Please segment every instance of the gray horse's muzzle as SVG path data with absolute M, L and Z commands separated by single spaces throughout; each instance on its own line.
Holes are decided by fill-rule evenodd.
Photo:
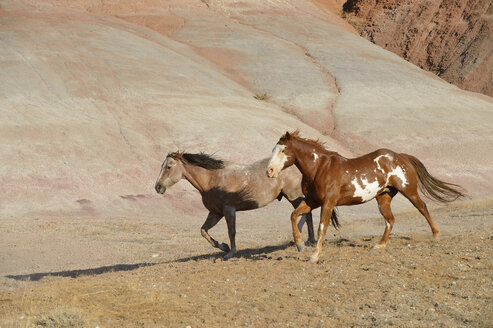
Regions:
M 156 192 L 160 194 L 164 194 L 166 190 L 166 186 L 164 186 L 160 184 L 156 184 L 155 187 Z

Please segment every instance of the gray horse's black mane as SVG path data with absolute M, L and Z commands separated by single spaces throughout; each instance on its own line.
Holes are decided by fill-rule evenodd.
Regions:
M 221 160 L 214 158 L 212 155 L 206 154 L 202 152 L 198 154 L 186 153 L 176 152 L 168 153 L 167 157 L 170 157 L 176 160 L 181 160 L 184 162 L 192 165 L 199 166 L 206 169 L 211 170 L 221 169 L 225 167 L 224 162 Z

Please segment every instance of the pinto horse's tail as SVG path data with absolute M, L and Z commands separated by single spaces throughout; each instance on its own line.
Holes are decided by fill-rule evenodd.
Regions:
M 463 191 L 463 188 L 458 185 L 442 181 L 434 177 L 429 173 L 424 165 L 420 160 L 413 156 L 406 154 L 401 154 L 413 165 L 416 171 L 419 182 L 418 184 L 421 192 L 427 197 L 443 203 L 451 202 L 466 196 Z

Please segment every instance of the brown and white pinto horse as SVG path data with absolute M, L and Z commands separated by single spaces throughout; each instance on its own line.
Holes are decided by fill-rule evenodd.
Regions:
M 327 150 L 317 141 L 300 138 L 298 130 L 292 133 L 286 132 L 280 139 L 273 150 L 271 158 L 267 167 L 267 175 L 274 178 L 283 170 L 294 164 L 303 173 L 302 188 L 305 198 L 291 215 L 293 235 L 299 251 L 304 247 L 295 223 L 298 216 L 321 206 L 321 217 L 318 232 L 318 240 L 315 252 L 310 257 L 311 262 L 318 261 L 328 224 L 335 206 L 360 204 L 376 198 L 380 212 L 386 220 L 386 227 L 381 240 L 375 247 L 385 247 L 394 223 L 394 219 L 390 205 L 392 199 L 398 191 L 405 196 L 420 212 L 427 220 L 435 238 L 439 232 L 418 192 L 418 186 L 424 194 L 440 202 L 451 202 L 465 195 L 454 187 L 459 186 L 441 181 L 430 175 L 423 164 L 413 156 L 384 149 L 380 149 L 360 157 L 352 159 L 348 159 L 335 152 Z
M 163 195 L 167 189 L 182 179 L 186 179 L 200 192 L 204 206 L 209 210 L 209 214 L 201 229 L 202 236 L 213 246 L 227 252 L 224 259 L 228 259 L 236 253 L 235 235 L 236 231 L 236 212 L 259 208 L 267 205 L 276 199 L 280 200 L 285 196 L 295 209 L 301 203 L 303 196 L 301 189 L 301 183 L 302 175 L 295 167 L 288 169 L 276 179 L 270 179 L 266 177 L 265 170 L 269 157 L 246 166 L 223 161 L 203 153 L 195 154 L 180 152 L 175 152 L 167 155 L 162 165 L 161 170 L 155 185 L 155 191 Z M 208 231 L 220 221 L 222 217 L 226 219 L 231 248 L 225 243 L 219 243 L 209 235 Z M 313 228 L 312 214 L 308 210 L 299 222 L 298 232 L 306 220 L 308 227 L 308 236 L 310 243 L 315 242 Z

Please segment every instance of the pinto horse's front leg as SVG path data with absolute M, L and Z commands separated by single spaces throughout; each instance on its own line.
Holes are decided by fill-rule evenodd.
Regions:
M 297 220 L 300 215 L 307 214 L 311 212 L 311 208 L 310 206 L 306 204 L 305 200 L 302 200 L 301 202 L 296 209 L 292 212 L 291 216 L 292 230 L 295 243 L 297 247 L 298 251 L 302 251 L 305 245 L 301 238 L 301 235 L 299 229 L 298 230 Z
M 322 204 L 320 223 L 318 231 L 318 239 L 315 252 L 310 256 L 309 262 L 314 263 L 318 261 L 320 254 L 322 250 L 322 244 L 325 237 L 326 232 L 327 228 L 330 223 L 330 219 L 332 215 L 332 212 L 334 208 L 334 205 L 328 203 Z

